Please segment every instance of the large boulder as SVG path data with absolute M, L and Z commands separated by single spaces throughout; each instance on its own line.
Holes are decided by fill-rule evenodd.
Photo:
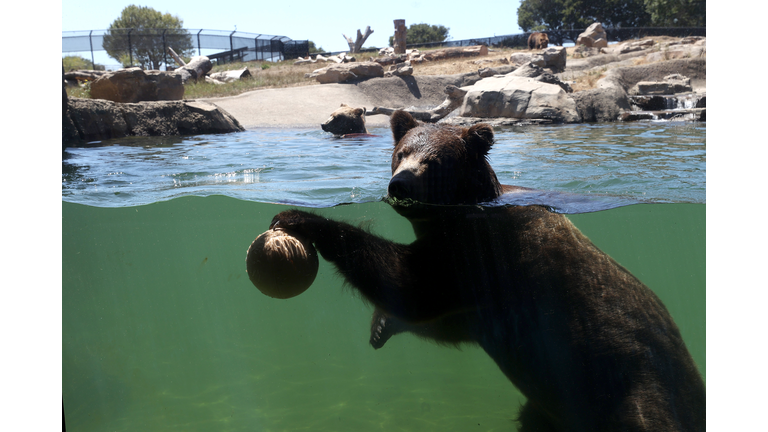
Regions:
M 616 121 L 623 112 L 631 110 L 629 93 L 636 84 L 645 81 L 663 81 L 677 77 L 669 77 L 673 74 L 679 74 L 691 80 L 683 79 L 683 84 L 690 84 L 695 91 L 703 93 L 706 79 L 706 58 L 692 58 L 628 67 L 621 67 L 608 70 L 603 78 L 598 81 L 596 88 L 578 92 L 572 94 L 582 121 L 587 122 Z
M 540 50 L 540 52 L 532 56 L 531 60 L 531 64 L 543 68 L 550 69 L 555 73 L 564 71 L 566 67 L 567 52 L 565 47 L 551 47 Z
M 382 65 L 376 62 L 368 61 L 370 62 L 360 62 L 336 64 L 319 69 L 305 75 L 306 78 L 314 78 L 321 83 L 339 83 L 353 81 L 358 81 L 376 77 L 384 77 L 384 70 Z
M 629 95 L 669 95 L 679 93 L 692 92 L 691 79 L 679 74 L 672 74 L 667 76 L 666 76 L 660 81 L 641 81 L 634 85 L 629 91 Z
M 579 118 L 574 101 L 561 86 L 534 78 L 518 75 L 514 73 L 486 78 L 469 87 L 461 88 L 467 92 L 459 112 L 461 117 L 491 118 L 538 119 L 544 119 L 556 122 L 578 122 Z
M 582 33 L 578 37 L 576 41 L 576 45 L 584 45 L 590 48 L 603 48 L 608 46 L 607 41 L 607 35 L 601 23 L 597 22 L 591 25 Z
M 140 68 L 136 67 L 116 71 L 105 74 L 91 83 L 90 96 L 95 99 L 103 99 L 115 102 L 132 103 L 147 101 L 182 100 L 184 93 L 184 89 L 181 76 L 173 72 L 157 71 L 153 70 L 145 71 Z
M 131 103 L 117 103 L 105 100 L 97 99 L 68 98 L 67 115 L 76 129 L 77 135 L 66 137 L 72 140 L 94 141 L 129 136 L 155 136 L 194 135 L 243 131 L 244 129 L 235 118 L 225 111 L 210 103 L 199 101 L 166 101 Z

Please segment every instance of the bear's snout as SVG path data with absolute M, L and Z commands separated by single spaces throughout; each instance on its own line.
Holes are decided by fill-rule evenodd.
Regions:
M 391 179 L 388 186 L 388 197 L 393 198 L 400 199 L 413 198 L 412 186 L 415 182 L 415 175 L 409 171 L 401 171 L 395 174 Z

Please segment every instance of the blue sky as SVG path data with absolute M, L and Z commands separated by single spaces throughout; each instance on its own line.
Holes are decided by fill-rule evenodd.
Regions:
M 432 0 L 420 1 L 354 2 L 338 3 L 301 0 L 277 1 L 230 0 L 219 2 L 202 2 L 175 0 L 162 0 L 143 2 L 107 2 L 91 0 L 64 0 L 62 4 L 62 31 L 93 30 L 106 29 L 118 17 L 125 6 L 132 4 L 151 7 L 163 13 L 169 13 L 182 19 L 185 27 L 192 29 L 231 30 L 253 33 L 285 36 L 297 40 L 309 39 L 327 51 L 338 51 L 347 50 L 348 46 L 341 33 L 355 39 L 358 28 L 362 33 L 367 25 L 375 32 L 367 39 L 365 46 L 383 47 L 388 45 L 388 38 L 394 34 L 393 19 L 406 19 L 406 25 L 421 23 L 448 26 L 450 39 L 458 40 L 519 33 L 523 31 L 517 26 L 517 10 L 521 0 L 488 0 L 474 6 L 470 3 Z

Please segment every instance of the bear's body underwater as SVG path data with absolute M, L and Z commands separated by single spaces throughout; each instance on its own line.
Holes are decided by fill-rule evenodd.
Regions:
M 594 246 L 566 217 L 540 206 L 484 207 L 477 205 L 521 188 L 500 185 L 486 157 L 494 141 L 492 127 L 481 124 L 466 128 L 419 124 L 408 114 L 399 110 L 392 115 L 391 125 L 395 143 L 388 199 L 397 211 L 412 222 L 417 239 L 411 244 L 394 243 L 351 225 L 293 209 L 276 215 L 270 227 L 298 234 L 313 243 L 323 258 L 334 264 L 346 281 L 376 307 L 371 325 L 371 344 L 378 349 L 393 335 L 405 331 L 446 344 L 474 343 L 482 347 L 527 399 L 519 415 L 521 431 L 704 431 L 706 426 L 705 385 L 672 318 L 656 295 L 618 263 Z

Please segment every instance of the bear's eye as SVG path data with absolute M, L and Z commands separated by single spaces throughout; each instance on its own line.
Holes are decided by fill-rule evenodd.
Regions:
M 400 151 L 396 153 L 395 157 L 398 162 L 402 160 L 404 156 L 404 152 L 402 151 Z

